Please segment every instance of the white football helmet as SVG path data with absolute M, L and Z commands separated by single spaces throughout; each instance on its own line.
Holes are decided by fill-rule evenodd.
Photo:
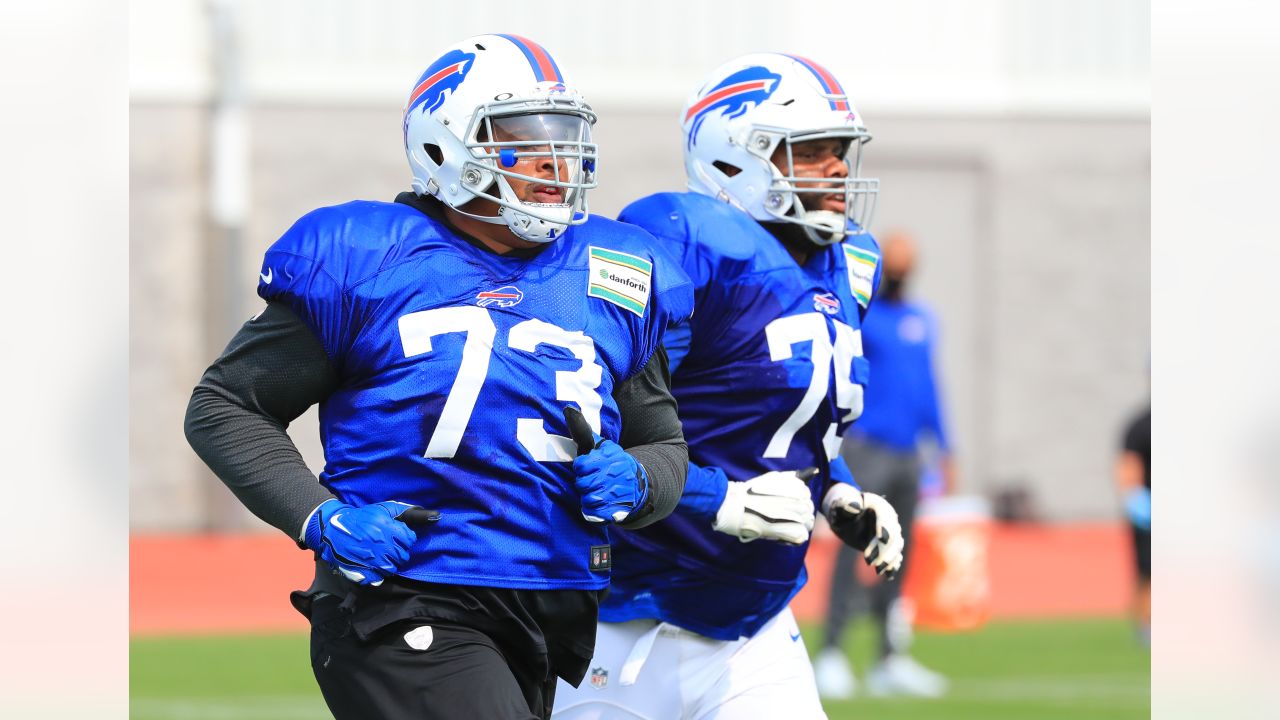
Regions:
M 568 226 L 585 223 L 588 213 L 586 193 L 596 185 L 597 146 L 591 142 L 591 128 L 597 117 L 582 97 L 566 85 L 555 60 L 539 44 L 515 35 L 496 34 L 471 37 L 450 47 L 421 74 L 405 104 L 403 124 L 405 146 L 416 193 L 434 196 L 452 208 L 478 220 L 507 225 L 519 239 L 546 243 L 559 237 Z M 549 202 L 523 202 L 512 189 L 511 179 L 557 189 Z M 460 209 L 475 197 L 490 200 L 499 206 L 497 216 L 482 216 Z M 515 172 L 520 161 L 540 157 L 539 176 Z
M 682 117 L 685 139 L 684 154 L 689 190 L 724 200 L 747 212 L 758 221 L 780 221 L 801 224 L 810 240 L 823 246 L 869 230 L 879 186 L 878 179 L 859 177 L 863 145 L 872 139 L 838 81 L 823 67 L 802 57 L 773 53 L 754 53 L 734 59 L 715 70 L 686 103 Z M 789 168 L 793 144 L 832 137 L 845 141 L 846 177 L 806 178 L 785 174 L 770 159 L 781 144 L 785 144 Z M 845 215 L 816 209 L 815 197 L 834 192 L 845 194 Z

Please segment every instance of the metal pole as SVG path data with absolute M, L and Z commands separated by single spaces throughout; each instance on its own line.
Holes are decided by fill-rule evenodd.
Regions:
M 249 134 L 238 27 L 239 0 L 209 0 L 213 88 L 209 114 L 208 243 L 210 306 L 209 327 L 211 357 L 218 352 L 246 319 L 246 288 L 250 287 L 245 278 L 243 239 L 249 204 L 250 169 L 249 164 Z M 210 532 L 240 527 L 245 511 L 224 486 L 212 476 L 207 476 L 205 526 Z

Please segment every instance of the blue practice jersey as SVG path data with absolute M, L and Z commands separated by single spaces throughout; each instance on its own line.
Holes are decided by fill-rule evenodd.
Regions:
M 695 285 L 695 311 L 688 325 L 688 348 L 667 345 L 674 369 L 672 384 L 690 453 L 690 474 L 680 506 L 672 516 L 640 531 L 616 533 L 613 590 L 601 609 L 604 621 L 657 618 L 720 640 L 752 635 L 786 605 L 804 583 L 804 547 L 761 540 L 749 543 L 711 529 L 726 483 L 744 481 L 768 471 L 819 468 L 810 486 L 817 506 L 830 479 L 853 482 L 837 451 L 845 429 L 859 415 L 869 368 L 862 354 L 860 324 L 879 278 L 879 250 L 873 239 L 865 234 L 817 251 L 800 267 L 776 238 L 744 212 L 715 199 L 692 193 L 664 193 L 633 202 L 619 218 L 651 231 L 670 253 L 678 257 Z
M 944 427 L 940 398 L 935 379 L 933 356 L 937 333 L 935 319 L 922 304 L 880 298 L 863 326 L 866 357 L 877 366 L 877 382 L 867 390 L 864 414 L 853 431 L 858 435 L 903 453 L 914 452 L 922 436 L 929 436 L 944 453 L 948 450 L 948 440 Z
M 564 425 L 563 407 L 575 405 L 602 436 L 618 439 L 621 414 L 611 395 L 616 384 L 639 373 L 659 346 L 665 325 L 690 313 L 692 297 L 688 279 L 674 261 L 658 259 L 651 236 L 637 228 L 594 216 L 529 260 L 502 256 L 475 247 L 423 212 L 403 204 L 361 201 L 317 210 L 303 217 L 266 252 L 257 292 L 265 299 L 286 303 L 315 333 L 340 377 L 340 387 L 320 405 L 320 427 L 326 462 L 320 481 L 342 501 L 358 505 L 393 499 L 440 510 L 441 520 L 420 536 L 400 574 L 420 581 L 524 589 L 601 589 L 608 583 L 608 572 L 591 570 L 592 550 L 609 543 L 607 528 L 584 521 L 572 479 L 573 444 Z

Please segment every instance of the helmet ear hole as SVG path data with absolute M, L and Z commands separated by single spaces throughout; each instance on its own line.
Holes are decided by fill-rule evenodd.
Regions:
M 720 160 L 716 160 L 711 164 L 728 177 L 732 177 L 742 172 L 742 168 Z
M 443 166 L 443 153 L 439 145 L 432 143 L 424 143 L 423 148 L 429 158 L 438 166 Z

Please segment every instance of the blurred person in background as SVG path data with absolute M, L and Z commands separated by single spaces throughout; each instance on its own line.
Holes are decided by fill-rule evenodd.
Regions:
M 944 494 L 955 489 L 955 475 L 944 424 L 934 366 L 936 326 L 932 313 L 922 304 L 908 299 L 905 292 L 918 255 L 915 242 L 908 234 L 897 232 L 889 234 L 883 242 L 883 278 L 874 305 L 861 328 L 866 356 L 875 371 L 873 381 L 867 386 L 864 414 L 846 437 L 841 453 L 865 490 L 883 495 L 898 512 L 908 549 L 919 496 L 922 475 L 921 448 L 925 440 L 935 445 Z M 946 693 L 948 681 L 907 654 L 911 639 L 911 620 L 901 598 L 901 574 L 895 579 L 880 579 L 871 589 L 864 588 L 855 571 L 853 554 L 847 546 L 841 546 L 834 565 L 823 645 L 815 660 L 816 679 L 823 698 L 844 699 L 856 694 L 856 679 L 840 643 L 857 595 L 870 591 L 870 611 L 879 630 L 879 661 L 866 675 L 867 690 L 874 695 L 905 695 L 936 697 Z
M 1133 610 L 1136 629 L 1140 643 L 1150 646 L 1151 598 L 1151 414 L 1149 404 L 1130 420 L 1123 434 L 1120 453 L 1115 463 L 1114 474 L 1134 543 L 1136 578 L 1136 589 Z
M 878 280 L 879 248 L 866 230 L 879 181 L 859 176 L 863 146 L 871 138 L 837 79 L 815 62 L 789 54 L 757 53 L 735 59 L 716 69 L 690 98 L 682 114 L 689 192 L 655 194 L 628 205 L 619 218 L 642 226 L 679 259 L 695 283 L 695 313 L 688 325 L 667 333 L 673 392 L 689 445 L 690 463 L 686 490 L 673 516 L 640 532 L 618 532 L 611 594 L 604 601 L 589 685 L 559 688 L 555 716 L 564 720 L 595 718 L 824 718 L 810 662 L 788 602 L 807 580 L 803 563 L 818 507 L 827 515 L 836 533 L 884 576 L 898 571 L 902 534 L 892 507 L 881 497 L 861 491 L 838 452 L 841 435 L 860 414 L 867 368 L 857 332 Z
M 389 202 L 358 201 L 313 211 L 298 221 L 266 252 L 257 290 L 268 306 L 243 326 L 191 395 L 186 435 L 200 456 L 252 512 L 316 554 L 316 582 L 291 600 L 312 623 L 312 669 L 332 714 L 340 720 L 458 718 L 527 720 L 549 716 L 557 680 L 580 684 L 594 645 L 598 607 L 610 579 L 609 526 L 639 528 L 669 515 L 683 487 L 688 457 L 668 385 L 662 333 L 691 312 L 692 292 L 680 267 L 653 254 L 654 238 L 635 226 L 587 215 L 585 193 L 595 185 L 594 114 L 542 46 L 514 35 L 482 35 L 454 44 L 422 73 L 404 107 L 403 132 L 414 188 Z M 318 402 L 326 463 L 317 483 L 285 431 L 288 424 Z

